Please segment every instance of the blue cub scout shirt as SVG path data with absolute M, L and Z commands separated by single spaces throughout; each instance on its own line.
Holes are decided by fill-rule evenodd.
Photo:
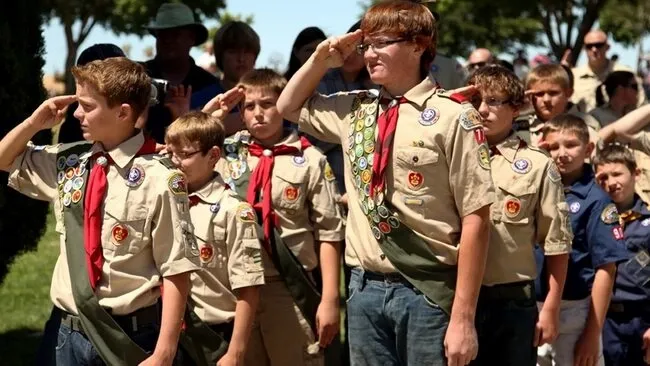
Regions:
M 562 300 L 578 300 L 586 298 L 590 295 L 596 269 L 607 264 L 621 262 L 629 257 L 623 238 L 623 230 L 619 222 L 619 216 L 615 206 L 608 195 L 596 184 L 593 169 L 585 163 L 583 177 L 565 189 L 566 200 L 569 206 L 569 217 L 574 235 L 569 261 L 566 280 Z M 543 301 L 548 291 L 548 284 L 543 251 L 539 247 L 535 250 L 538 273 L 536 284 L 536 293 L 538 301 Z
M 612 302 L 650 302 L 650 211 L 647 204 L 642 201 L 640 197 L 635 196 L 635 202 L 633 207 L 627 211 L 620 214 L 624 224 L 625 245 L 627 252 L 626 260 L 618 264 L 614 293 L 612 298 Z

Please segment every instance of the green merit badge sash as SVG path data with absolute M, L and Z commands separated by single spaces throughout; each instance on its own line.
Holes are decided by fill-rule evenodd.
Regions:
M 188 303 L 185 312 L 184 318 L 185 328 L 180 337 L 180 345 L 190 356 L 197 366 L 203 366 L 214 365 L 228 351 L 230 335 L 226 330 L 226 323 L 223 331 L 216 331 L 202 320 L 192 309 L 192 305 Z M 220 208 L 220 202 L 224 195 L 225 189 L 217 201 L 217 202 L 209 207 L 211 213 L 209 233 L 213 233 L 212 226 Z M 204 257 L 214 257 L 213 247 L 207 246 L 199 251 L 202 259 Z M 210 238 L 209 241 L 215 238 Z
M 57 155 L 57 177 L 59 197 L 63 205 L 63 215 L 66 231 L 66 252 L 73 296 L 84 332 L 93 345 L 104 362 L 109 365 L 136 365 L 145 360 L 148 356 L 122 329 L 108 312 L 101 306 L 90 285 L 85 257 L 83 219 L 83 200 L 90 167 L 89 163 L 91 143 L 82 143 L 59 151 Z
M 354 100 L 350 116 L 351 120 L 349 127 L 347 153 L 351 163 L 353 179 L 360 198 L 359 204 L 370 225 L 373 235 L 377 240 L 383 252 L 397 270 L 414 286 L 428 298 L 443 309 L 448 315 L 451 311 L 458 267 L 445 264 L 438 260 L 429 244 L 399 220 L 391 204 L 385 200 L 385 192 L 378 192 L 374 199 L 370 198 L 370 185 L 376 140 L 375 131 L 377 126 L 376 119 L 379 108 L 379 99 L 367 93 L 360 93 Z
M 275 267 L 279 272 L 295 303 L 315 333 L 317 332 L 315 321 L 316 314 L 321 298 L 320 292 L 297 258 L 285 244 L 277 230 L 274 228 L 270 243 L 272 250 L 270 256 Z M 238 133 L 231 138 L 226 139 L 224 149 L 226 153 L 227 169 L 223 176 L 227 183 L 242 197 L 246 197 L 251 172 L 247 163 L 249 135 Z M 257 215 L 260 220 L 262 215 Z

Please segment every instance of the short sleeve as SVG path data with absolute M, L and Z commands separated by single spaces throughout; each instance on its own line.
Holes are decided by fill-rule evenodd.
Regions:
M 340 144 L 345 119 L 352 109 L 352 105 L 356 94 L 340 93 L 325 95 L 315 93 L 305 102 L 301 110 L 299 119 L 297 122 L 300 130 L 318 139 L 326 142 Z
M 310 220 L 314 226 L 314 235 L 316 240 L 323 241 L 340 241 L 344 239 L 344 221 L 339 206 L 336 201 L 338 190 L 335 183 L 331 169 L 325 157 L 322 155 L 319 161 L 318 168 L 311 172 L 309 195 L 308 195 L 310 215 Z
M 625 259 L 628 257 L 624 240 L 623 230 L 619 222 L 619 216 L 615 205 L 607 199 L 601 199 L 594 204 L 590 213 L 587 230 L 588 236 L 588 243 L 593 267 L 597 268 L 610 263 L 616 263 Z
M 53 201 L 58 199 L 57 186 L 57 154 L 61 145 L 49 146 L 35 146 L 30 142 L 25 149 L 13 162 L 9 172 L 8 186 L 29 197 L 40 200 L 47 201 Z M 63 164 L 65 167 L 65 160 Z
M 262 247 L 260 241 L 262 234 L 256 218 L 255 212 L 251 205 L 245 202 L 241 202 L 233 207 L 227 212 L 226 223 L 226 240 L 229 254 L 228 261 L 228 274 L 232 290 L 244 287 L 255 286 L 264 284 L 264 269 L 262 261 Z
M 542 180 L 542 188 L 540 194 L 539 204 L 536 215 L 537 229 L 537 242 L 546 255 L 552 255 L 565 254 L 570 252 L 573 235 L 568 215 L 568 206 L 563 191 L 560 174 L 554 162 L 549 159 Z

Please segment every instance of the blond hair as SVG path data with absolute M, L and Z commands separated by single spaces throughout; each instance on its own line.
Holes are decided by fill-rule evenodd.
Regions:
M 564 67 L 558 64 L 541 64 L 530 71 L 526 77 L 525 83 L 526 89 L 530 89 L 534 84 L 542 82 L 547 82 L 558 85 L 563 89 L 572 89 L 572 78 Z
M 282 76 L 273 70 L 268 68 L 261 68 L 252 70 L 243 75 L 238 85 L 246 89 L 262 89 L 271 91 L 275 93 L 279 96 L 282 92 L 287 84 L 287 80 Z
M 205 153 L 215 146 L 220 148 L 224 142 L 225 134 L 223 126 L 217 119 L 206 113 L 198 111 L 192 111 L 178 118 L 168 127 L 165 137 L 165 143 L 173 145 L 191 145 L 198 142 L 200 152 Z

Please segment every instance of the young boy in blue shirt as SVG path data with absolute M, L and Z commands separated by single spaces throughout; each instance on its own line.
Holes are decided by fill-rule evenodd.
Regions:
M 632 151 L 622 145 L 612 144 L 604 147 L 595 157 L 594 164 L 597 174 L 597 181 L 613 200 L 621 214 L 621 223 L 624 227 L 626 260 L 618 264 L 616 274 L 614 291 L 603 329 L 603 350 L 606 366 L 630 366 L 645 365 L 650 362 L 650 257 L 648 253 L 650 249 L 650 211 L 647 204 L 635 192 L 635 183 L 640 174 Z
M 566 280 L 560 307 L 560 334 L 554 342 L 538 348 L 538 365 L 550 365 L 552 360 L 554 365 L 604 365 L 601 347 L 601 333 L 612 291 L 617 262 L 626 258 L 623 239 L 623 230 L 620 226 L 618 212 L 614 204 L 604 191 L 596 184 L 591 166 L 583 162 L 592 154 L 594 146 L 589 140 L 589 131 L 584 121 L 580 117 L 564 114 L 551 119 L 544 127 L 541 146 L 549 151 L 560 172 L 567 202 L 569 206 L 569 219 L 574 233 Z M 538 267 L 542 275 L 537 276 L 536 287 L 538 301 L 543 301 L 547 294 L 546 281 L 539 281 L 547 276 L 541 250 L 537 250 Z

